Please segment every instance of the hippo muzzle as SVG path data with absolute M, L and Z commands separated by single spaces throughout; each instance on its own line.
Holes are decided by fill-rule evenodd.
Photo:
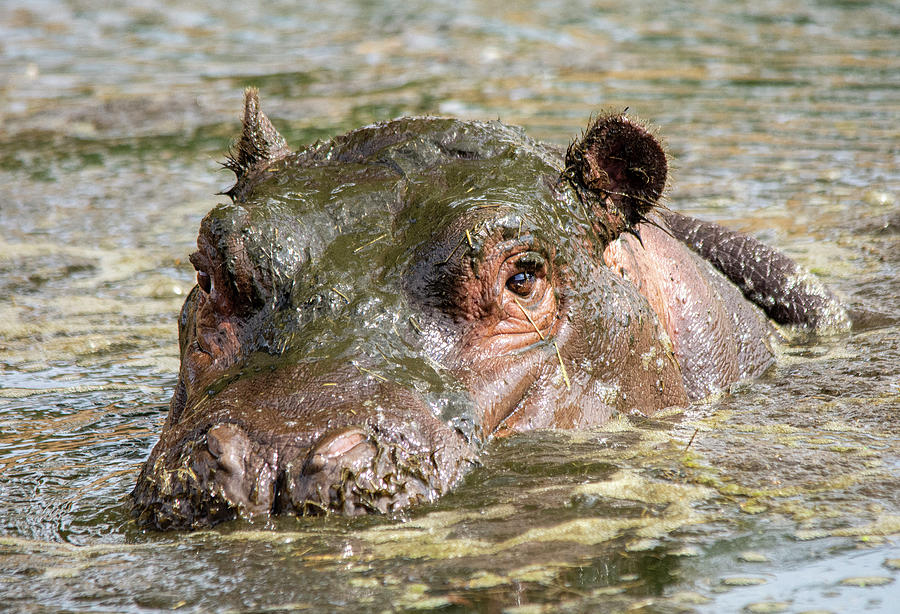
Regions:
M 177 425 L 167 428 L 145 465 L 133 495 L 141 524 L 163 528 L 192 528 L 239 517 L 250 518 L 286 513 L 301 515 L 331 513 L 353 516 L 368 513 L 385 513 L 432 500 L 447 492 L 476 460 L 469 434 L 436 417 L 417 393 L 363 374 L 339 373 L 317 377 L 304 368 L 292 368 L 241 378 L 215 395 L 186 406 Z

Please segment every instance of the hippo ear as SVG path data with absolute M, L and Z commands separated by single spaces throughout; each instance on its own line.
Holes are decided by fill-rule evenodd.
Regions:
M 604 115 L 593 121 L 581 139 L 571 144 L 567 150 L 564 176 L 575 189 L 583 201 L 591 204 L 598 219 L 599 229 L 610 241 L 623 231 L 635 232 L 634 227 L 657 203 L 665 187 L 668 167 L 665 153 L 660 143 L 645 127 L 623 114 Z
M 236 184 L 226 192 L 233 200 L 243 195 L 248 178 L 266 167 L 270 163 L 287 155 L 290 151 L 285 140 L 272 125 L 270 121 L 260 109 L 258 88 L 250 87 L 244 91 L 244 106 L 241 136 L 227 156 L 227 160 L 224 165 L 235 173 L 237 180 Z

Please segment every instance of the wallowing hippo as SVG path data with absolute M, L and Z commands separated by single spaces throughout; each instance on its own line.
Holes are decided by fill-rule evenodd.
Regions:
M 428 117 L 401 119 L 362 128 L 293 153 L 260 110 L 256 89 L 246 91 L 242 134 L 227 164 L 238 176 L 228 203 L 217 206 L 203 220 L 192 261 L 198 277 L 179 317 L 181 372 L 161 437 L 142 469 L 132 496 L 139 524 L 160 528 L 194 528 L 234 518 L 285 514 L 390 512 L 446 493 L 477 461 L 479 448 L 493 437 L 540 428 L 578 428 L 601 424 L 617 412 L 652 412 L 698 399 L 737 380 L 759 376 L 773 361 L 769 320 L 815 328 L 847 326 L 847 315 L 830 293 L 788 258 L 753 239 L 657 206 L 668 176 L 665 152 L 645 127 L 623 114 L 600 116 L 566 152 L 531 140 L 520 130 L 497 122 L 468 122 Z

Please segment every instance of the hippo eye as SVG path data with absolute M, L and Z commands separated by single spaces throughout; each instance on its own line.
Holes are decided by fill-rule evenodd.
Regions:
M 537 279 L 534 273 L 530 271 L 521 271 L 509 277 L 506 282 L 506 288 L 512 292 L 520 296 L 525 297 L 529 296 L 533 290 Z
M 209 294 L 212 289 L 212 281 L 210 275 L 203 271 L 197 271 L 197 284 L 205 293 Z

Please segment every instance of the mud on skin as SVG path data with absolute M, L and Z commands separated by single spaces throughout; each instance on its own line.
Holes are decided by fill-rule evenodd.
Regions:
M 257 90 L 246 91 L 242 134 L 227 164 L 238 176 L 227 203 L 214 208 L 202 222 L 193 262 L 198 279 L 179 316 L 181 369 L 166 424 L 132 491 L 137 522 L 158 529 L 202 527 L 235 518 L 285 514 L 390 512 L 440 497 L 477 462 L 479 447 L 492 438 L 539 428 L 581 428 L 603 423 L 617 412 L 652 412 L 703 397 L 735 381 L 760 375 L 773 361 L 770 320 L 822 330 L 848 327 L 846 312 L 819 282 L 780 253 L 753 239 L 657 206 L 666 184 L 667 162 L 663 147 L 642 124 L 624 115 L 602 115 L 564 152 L 529 139 L 521 130 L 495 122 L 467 122 L 435 118 L 407 118 L 370 126 L 293 152 L 260 110 Z

